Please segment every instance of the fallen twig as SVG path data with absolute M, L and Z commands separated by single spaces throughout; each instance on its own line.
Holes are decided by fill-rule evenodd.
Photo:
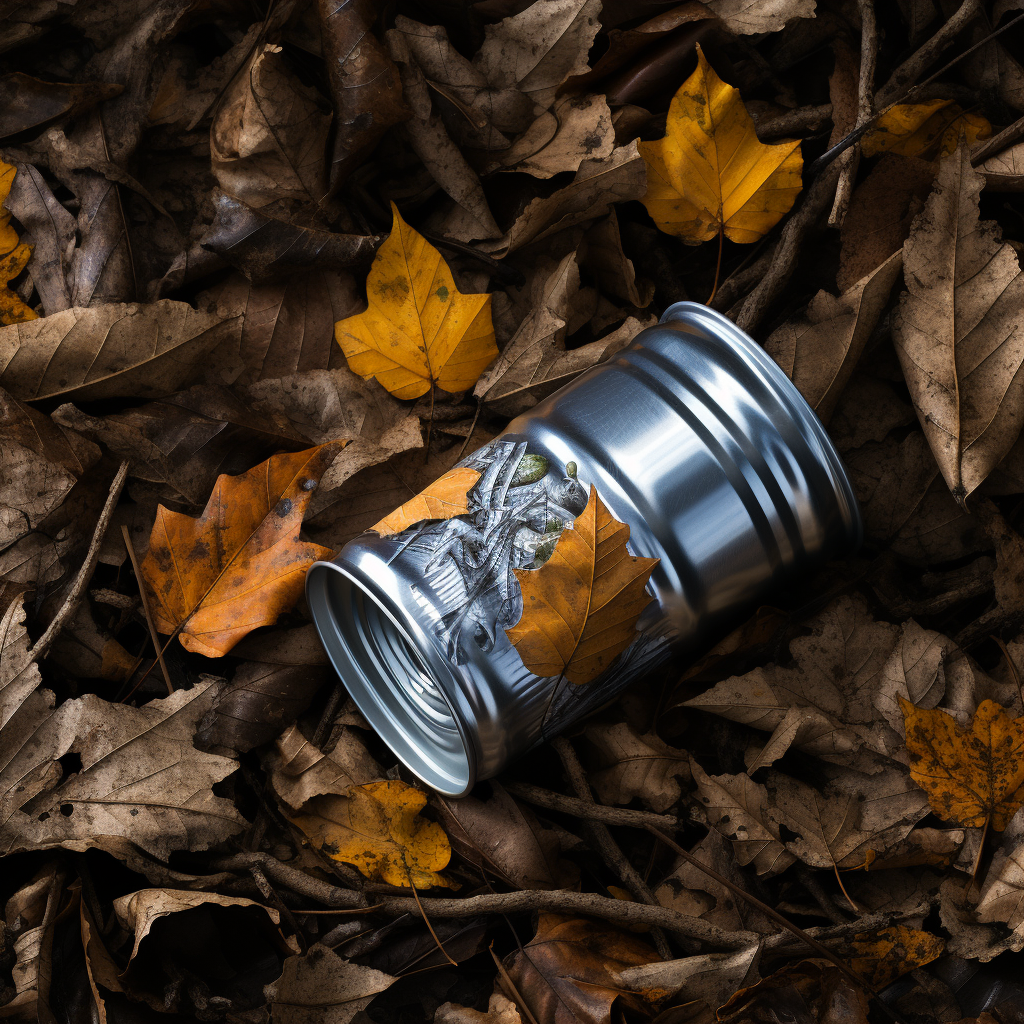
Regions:
M 84 591 L 96 567 L 101 545 L 127 476 L 128 462 L 122 462 L 111 484 L 108 496 L 101 512 L 84 560 L 62 605 L 43 634 L 29 652 L 30 659 L 37 661 L 43 657 L 67 621 L 73 616 Z
M 164 653 L 161 647 L 157 631 L 150 611 L 144 583 L 134 546 L 127 526 L 122 525 L 121 529 L 124 543 L 133 567 L 138 585 L 142 608 L 149 629 L 150 635 L 169 695 L 175 691 L 164 658 Z
M 517 782 L 505 782 L 504 787 L 508 792 L 533 805 L 570 814 L 576 817 L 600 821 L 610 825 L 616 825 L 646 829 L 650 826 L 679 830 L 685 826 L 685 822 L 673 816 L 625 808 L 611 807 L 544 789 L 527 783 Z
M 245 852 L 215 861 L 214 869 L 218 871 L 238 871 L 250 873 L 254 867 L 261 869 L 264 874 L 279 884 L 298 894 L 306 896 L 327 907 L 347 907 L 370 908 L 370 901 L 361 893 L 336 886 L 283 863 L 269 854 L 260 852 Z

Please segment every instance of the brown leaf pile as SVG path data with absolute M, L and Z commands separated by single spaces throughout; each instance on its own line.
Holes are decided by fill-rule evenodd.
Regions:
M 573 0 L 193 2 L 189 0 L 29 0 L 0 8 L 0 1019 L 73 1024 L 194 1020 L 240 1024 L 661 1024 L 1017 1022 L 1024 1000 L 1024 278 L 1024 15 L 1009 0 Z M 745 620 L 457 801 L 426 792 L 368 727 L 333 674 L 301 594 L 305 569 L 367 529 L 384 536 L 468 511 L 479 473 L 458 461 L 684 298 L 708 302 L 758 339 L 820 416 L 847 465 L 865 517 L 865 547 L 753 610 Z M 517 571 L 526 611 L 508 635 L 526 666 L 584 687 L 630 644 L 652 569 L 596 494 L 538 568 Z

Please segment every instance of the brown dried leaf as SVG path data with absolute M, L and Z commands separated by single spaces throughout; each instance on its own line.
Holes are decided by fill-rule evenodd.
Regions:
M 724 953 L 707 953 L 675 960 L 657 961 L 638 967 L 630 967 L 617 973 L 618 983 L 629 991 L 657 994 L 659 998 L 671 997 L 674 1002 L 689 1002 L 701 1000 L 713 1007 L 721 1005 L 747 977 L 757 948 L 756 944 L 746 949 Z
M 76 83 L 43 81 L 20 72 L 13 72 L 0 76 L 0 139 L 33 129 L 40 129 L 56 120 L 83 112 L 98 103 L 120 94 L 124 90 L 122 85 L 109 82 L 86 82 Z
M 815 14 L 815 0 L 704 0 L 712 13 L 724 22 L 729 31 L 738 34 L 757 34 L 782 30 L 789 20 L 797 18 L 813 18 Z
M 626 722 L 610 725 L 596 723 L 586 726 L 585 737 L 598 749 L 601 767 L 589 774 L 589 779 L 603 804 L 628 804 L 640 798 L 646 806 L 659 813 L 667 810 L 679 800 L 683 783 L 689 781 L 690 768 L 686 752 L 672 747 L 652 732 L 641 736 Z
M 786 1014 L 802 1024 L 867 1024 L 868 996 L 861 985 L 856 985 L 829 961 L 813 959 L 785 966 L 754 985 L 736 992 L 717 1012 L 717 1021 L 723 1024 L 741 1024 L 776 1017 L 776 1008 L 785 1007 Z
M 985 179 L 971 168 L 968 146 L 964 144 L 940 163 L 935 187 L 904 246 L 904 270 L 908 287 L 893 323 L 894 341 L 921 424 L 948 487 L 962 505 L 1014 443 L 1024 417 L 1024 328 L 1017 322 L 1017 310 L 1024 299 L 1024 282 L 1013 246 L 1002 242 L 997 224 L 979 221 L 978 199 Z
M 0 849 L 4 853 L 60 847 L 80 851 L 96 847 L 124 857 L 122 845 L 138 847 L 157 858 L 166 859 L 175 851 L 206 849 L 242 829 L 245 823 L 230 800 L 214 795 L 212 786 L 237 768 L 235 760 L 196 750 L 192 745 L 192 731 L 221 691 L 218 683 L 208 680 L 137 708 L 124 704 L 110 704 L 93 694 L 67 701 L 47 717 L 36 715 L 35 729 L 26 732 L 24 714 L 15 716 L 5 729 L 5 745 L 13 754 L 0 773 Z M 58 759 L 70 752 L 81 756 L 82 770 L 61 780 Z M 25 785 L 30 776 L 42 784 Z
M 229 338 L 238 314 L 223 317 L 195 310 L 188 303 L 163 300 L 147 305 L 123 303 L 86 308 L 71 308 L 31 322 L 0 327 L 0 385 L 23 402 L 58 397 L 91 400 L 116 397 L 153 398 L 165 396 L 210 371 L 202 357 Z

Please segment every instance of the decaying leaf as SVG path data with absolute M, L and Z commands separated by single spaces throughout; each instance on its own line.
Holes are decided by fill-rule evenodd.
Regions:
M 266 993 L 272 1024 L 346 1024 L 379 993 L 385 991 L 397 979 L 380 971 L 345 960 L 327 947 L 316 942 L 304 954 L 286 958 L 281 977 L 266 988 Z
M 862 152 L 866 157 L 889 152 L 911 157 L 934 158 L 954 153 L 962 134 L 966 139 L 968 146 L 991 135 L 991 126 L 985 118 L 971 112 L 964 112 L 960 106 L 948 99 L 937 99 L 921 103 L 897 105 L 882 114 L 861 141 Z
M 4 745 L 12 754 L 0 773 L 0 806 L 4 807 L 0 828 L 0 849 L 3 853 L 59 847 L 81 851 L 97 846 L 123 858 L 133 845 L 164 861 L 176 850 L 203 850 L 239 831 L 245 824 L 231 800 L 213 794 L 213 785 L 237 769 L 235 760 L 197 750 L 191 744 L 195 726 L 219 693 L 220 685 L 209 680 L 138 708 L 123 704 L 111 704 L 92 694 L 64 702 L 54 713 L 38 718 L 33 731 L 19 716 L 7 725 Z M 70 752 L 79 755 L 82 769 L 62 780 L 57 760 Z M 31 788 L 25 784 L 30 776 L 39 781 Z M 21 808 L 32 798 L 31 813 Z
M 584 1020 L 610 1024 L 613 1003 L 639 1011 L 651 1006 L 642 993 L 629 992 L 618 980 L 622 971 L 658 960 L 655 951 L 637 937 L 598 922 L 550 913 L 540 913 L 535 936 L 510 958 L 508 973 L 534 1020 L 568 1024 Z
M 911 775 L 915 782 L 924 789 L 937 817 L 967 827 L 989 827 L 1001 832 L 1024 802 L 1024 718 L 1012 718 L 996 701 L 986 700 L 979 705 L 969 729 L 962 728 L 950 713 L 941 709 L 923 709 L 900 697 L 900 705 L 905 717 L 907 750 L 912 754 Z
M 201 364 L 204 355 L 226 340 L 232 330 L 234 316 L 223 317 L 198 311 L 185 302 L 165 300 L 146 305 L 127 303 L 67 309 L 47 317 L 0 328 L 0 386 L 24 402 L 59 397 L 87 400 L 122 397 L 159 398 L 205 375 L 210 368 Z
M 274 456 L 238 477 L 220 476 L 202 515 L 196 519 L 160 506 L 141 574 L 149 591 L 156 628 L 167 635 L 177 633 L 186 648 L 215 658 L 228 652 L 237 641 L 260 625 L 271 623 L 300 597 L 307 567 L 318 558 L 330 557 L 331 550 L 296 538 L 312 492 L 324 471 L 345 444 L 337 440 L 299 453 Z
M 488 294 L 465 295 L 457 290 L 450 269 L 435 248 L 403 220 L 394 204 L 392 233 L 377 253 L 367 281 L 369 309 L 336 324 L 336 337 L 353 371 L 366 378 L 373 376 L 397 398 L 417 398 L 435 385 L 448 392 L 458 392 L 471 387 L 497 354 Z
M 468 512 L 469 502 L 469 493 L 479 480 L 480 471 L 465 467 L 457 467 L 442 476 L 417 495 L 405 502 L 393 512 L 372 526 L 372 530 L 383 536 L 390 536 L 423 521 L 448 519 Z
M 39 315 L 24 303 L 9 287 L 9 283 L 24 270 L 32 254 L 32 247 L 20 241 L 16 231 L 10 223 L 11 213 L 6 206 L 16 173 L 16 168 L 0 160 L 0 324 L 10 325 L 37 319 Z
M 623 970 L 618 973 L 618 982 L 631 992 L 646 992 L 663 998 L 672 996 L 676 1002 L 702 1000 L 710 1006 L 719 1006 L 732 994 L 743 981 L 750 969 L 757 945 L 743 950 L 725 953 L 712 953 L 665 961 L 653 961 L 648 964 Z
M 802 159 L 799 140 L 769 145 L 760 142 L 737 89 L 723 82 L 709 65 L 698 46 L 698 68 L 672 99 L 665 137 L 657 142 L 640 142 L 640 152 L 648 169 L 648 189 L 643 201 L 658 227 L 692 245 L 712 239 L 721 231 L 733 242 L 756 242 L 788 212 L 801 188 Z
M 587 506 L 571 528 L 563 531 L 550 558 L 539 569 L 513 569 L 522 589 L 524 611 L 518 623 L 505 631 L 527 668 L 539 676 L 563 676 L 576 685 L 589 682 L 601 674 L 634 639 L 638 617 L 652 599 L 645 589 L 658 560 L 628 554 L 629 527 L 613 518 L 592 486 Z
M 717 1011 L 716 1019 L 723 1024 L 745 1024 L 749 1021 L 775 1016 L 774 1007 L 784 1006 L 791 1007 L 798 1018 L 813 1024 L 867 1024 L 868 996 L 862 985 L 857 985 L 837 967 L 823 959 L 811 959 L 787 965 L 755 984 L 737 992 Z
M 637 799 L 656 812 L 664 812 L 677 802 L 690 773 L 687 753 L 672 747 L 654 733 L 640 735 L 626 722 L 611 724 L 595 723 L 587 727 L 586 738 L 597 749 L 600 767 L 590 775 L 590 782 L 603 803 L 626 805 Z
M 1024 418 L 1024 327 L 1016 316 L 1024 294 L 1024 281 L 1013 246 L 1001 240 L 997 224 L 979 220 L 979 197 L 985 178 L 972 169 L 968 147 L 962 144 L 940 163 L 935 188 L 904 246 L 904 270 L 907 286 L 892 328 L 896 349 L 924 432 L 949 489 L 962 505 L 1014 443 Z
M 308 836 L 310 843 L 334 859 L 354 865 L 365 877 L 394 885 L 419 888 L 438 886 L 457 888 L 459 884 L 447 879 L 439 873 L 449 864 L 451 847 L 441 825 L 421 819 L 420 814 L 427 802 L 426 793 L 399 781 L 380 781 L 351 787 L 348 797 L 322 796 L 312 799 L 292 821 Z
M 849 963 L 851 969 L 877 990 L 883 989 L 905 974 L 937 959 L 945 948 L 945 939 L 931 933 L 902 925 L 894 925 L 875 932 L 855 936 L 850 942 L 835 949 L 836 954 Z
M 752 34 L 778 31 L 791 19 L 815 17 L 816 0 L 707 0 L 707 5 L 714 14 L 723 21 L 730 31 L 740 34 Z

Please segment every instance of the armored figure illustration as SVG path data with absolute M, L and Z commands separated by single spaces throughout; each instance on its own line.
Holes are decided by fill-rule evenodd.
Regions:
M 481 477 L 468 494 L 468 514 L 414 528 L 408 545 L 430 551 L 425 564 L 425 578 L 449 610 L 437 628 L 450 658 L 456 663 L 463 663 L 463 644 L 472 643 L 486 653 L 493 648 L 497 631 L 517 622 L 522 612 L 522 599 L 513 568 L 537 568 L 549 558 L 560 535 L 586 508 L 588 493 L 576 478 L 576 464 L 568 464 L 563 471 L 542 455 L 527 452 L 527 443 L 503 439 L 484 446 L 461 464 L 480 471 Z

